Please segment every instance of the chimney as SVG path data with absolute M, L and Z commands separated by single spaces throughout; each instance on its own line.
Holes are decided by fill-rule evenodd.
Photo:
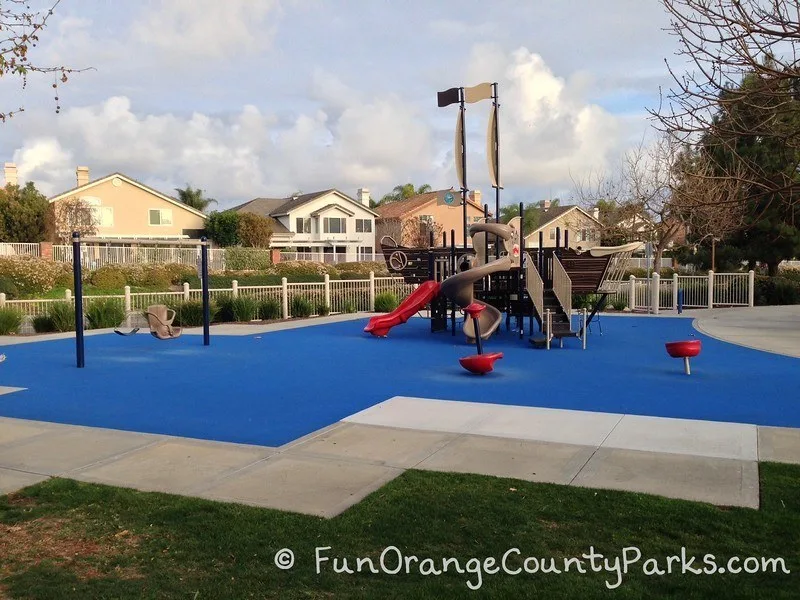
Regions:
M 592 211 L 592 216 L 599 221 L 600 215 L 599 207 L 595 206 Z
M 370 194 L 368 188 L 359 188 L 357 192 L 357 200 L 364 206 L 369 207 L 370 199 Z
M 551 205 L 551 201 L 548 199 L 549 200 L 544 200 L 542 203 L 542 207 L 545 211 L 549 209 Z
M 482 206 L 481 201 L 481 199 L 482 195 L 480 190 L 473 190 L 470 194 L 470 199 L 471 201 L 479 206 Z
M 4 163 L 4 171 L 5 185 L 18 185 L 18 181 L 17 168 L 14 163 Z
M 89 183 L 89 168 L 85 166 L 78 166 L 76 170 L 77 182 L 77 186 L 80 187 Z

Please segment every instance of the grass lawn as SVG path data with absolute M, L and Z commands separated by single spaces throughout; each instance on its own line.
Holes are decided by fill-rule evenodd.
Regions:
M 0 598 L 242 599 L 249 598 L 509 598 L 797 598 L 800 591 L 800 466 L 761 464 L 762 510 L 723 508 L 644 495 L 557 486 L 486 477 L 409 471 L 337 518 L 328 520 L 235 505 L 59 480 L 50 481 L 0 499 Z M 584 555 L 592 547 L 613 561 L 627 547 L 637 547 L 643 556 L 611 591 L 604 582 L 617 582 L 615 572 L 591 572 L 588 559 L 584 575 L 572 563 L 569 573 L 483 575 L 480 590 L 470 591 L 480 581 L 469 558 L 502 557 L 507 550 L 517 547 L 521 555 L 510 554 L 508 569 L 522 568 L 524 557 L 536 557 L 563 569 L 564 558 Z M 643 575 L 643 562 L 652 558 L 666 571 L 668 555 L 680 555 L 682 547 L 697 559 L 691 568 L 708 568 L 701 557 L 713 553 L 717 565 L 725 565 L 730 557 L 783 557 L 791 573 L 681 574 L 681 561 L 672 564 L 672 575 Z M 394 545 L 406 556 L 434 559 L 435 564 L 409 562 L 411 574 L 371 574 L 365 561 L 361 574 L 334 574 L 333 557 L 348 558 L 348 566 L 355 571 L 357 557 L 371 557 L 378 568 L 381 551 Z M 287 546 L 296 553 L 293 569 L 281 572 L 275 565 L 274 553 Z M 464 573 L 456 572 L 453 562 L 443 575 L 419 575 L 421 569 L 440 568 L 445 557 L 457 558 Z M 323 547 L 329 560 L 315 573 L 315 549 Z M 398 557 L 394 551 L 385 552 L 386 569 L 394 569 Z

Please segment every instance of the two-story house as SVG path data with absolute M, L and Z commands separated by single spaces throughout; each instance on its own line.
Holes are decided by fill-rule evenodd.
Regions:
M 565 231 L 569 232 L 567 237 L 570 248 L 588 249 L 600 245 L 600 234 L 602 227 L 597 215 L 591 214 L 577 205 L 554 206 L 548 201 L 544 201 L 537 216 L 538 226 L 531 232 L 524 232 L 525 246 L 529 248 L 537 248 L 539 243 L 539 235 L 541 231 L 543 247 L 548 248 L 555 247 L 557 240 L 563 248 L 565 241 Z
M 233 208 L 234 211 L 251 213 L 274 219 L 274 228 L 270 247 L 298 254 L 298 258 L 333 262 L 371 260 L 375 251 L 374 238 L 376 213 L 369 208 L 369 191 L 364 187 L 357 192 L 358 200 L 336 189 L 331 189 L 283 198 L 257 198 Z
M 380 205 L 376 208 L 379 217 L 376 221 L 376 245 L 380 246 L 380 239 L 384 236 L 391 236 L 399 245 L 410 246 L 428 246 L 430 232 L 434 233 L 436 246 L 442 244 L 442 233 L 449 237 L 452 230 L 455 234 L 455 244 L 460 247 L 464 241 L 464 210 L 460 192 L 449 189 L 429 192 Z M 481 191 L 475 190 L 470 193 L 467 199 L 467 227 L 484 219 L 484 209 L 481 203 Z
M 165 194 L 120 173 L 114 173 L 90 182 L 88 167 L 78 167 L 76 171 L 76 187 L 48 199 L 51 205 L 70 202 L 90 209 L 93 219 L 94 230 L 93 237 L 102 238 L 110 243 L 120 239 L 126 239 L 164 241 L 199 237 L 204 228 L 206 215 Z M 55 208 L 62 221 L 55 224 L 62 239 L 70 236 L 70 224 L 65 211 L 60 211 Z

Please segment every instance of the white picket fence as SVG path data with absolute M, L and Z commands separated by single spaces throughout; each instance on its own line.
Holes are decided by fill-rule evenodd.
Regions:
M 632 276 L 627 281 L 623 281 L 618 292 L 609 297 L 608 304 L 623 303 L 633 311 L 645 311 L 657 314 L 662 310 L 677 310 L 682 295 L 682 308 L 688 309 L 745 306 L 754 307 L 755 276 L 754 271 L 743 273 L 714 273 L 710 271 L 706 276 L 683 276 L 675 274 L 670 278 L 661 278 L 656 272 L 649 280 Z
M 292 298 L 302 297 L 310 301 L 315 312 L 323 305 L 328 307 L 331 314 L 374 310 L 376 295 L 392 291 L 400 301 L 413 292 L 417 285 L 405 283 L 402 278 L 386 277 L 377 277 L 371 272 L 368 279 L 358 280 L 331 280 L 327 274 L 322 282 L 299 283 L 288 283 L 287 279 L 283 277 L 281 285 L 267 286 L 239 286 L 235 279 L 230 288 L 213 288 L 209 290 L 210 300 L 219 300 L 226 297 L 251 297 L 259 301 L 274 299 L 280 302 L 283 319 L 291 318 Z M 155 304 L 167 304 L 183 300 L 201 300 L 203 290 L 193 289 L 185 282 L 180 291 L 158 292 L 131 292 L 127 285 L 123 295 L 83 296 L 84 307 L 97 300 L 112 298 L 120 301 L 127 313 L 143 311 L 148 306 Z M 56 302 L 75 302 L 71 290 L 66 290 L 64 298 L 50 299 L 6 300 L 6 294 L 0 293 L 0 307 L 15 307 L 29 318 L 47 314 L 49 307 Z

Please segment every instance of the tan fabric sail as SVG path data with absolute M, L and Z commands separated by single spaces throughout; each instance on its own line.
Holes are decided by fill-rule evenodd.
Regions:
M 461 189 L 465 188 L 463 163 L 462 160 L 465 150 L 463 143 L 462 135 L 464 127 L 464 111 L 459 109 L 455 134 L 454 156 L 459 186 Z
M 467 103 L 474 103 L 483 100 L 492 98 L 492 83 L 482 83 L 472 87 L 464 87 L 464 101 Z
M 497 112 L 496 106 L 493 106 L 490 113 L 487 130 L 487 138 L 486 153 L 491 185 L 493 187 L 500 187 L 498 182 L 499 178 L 497 159 L 497 130 L 496 126 Z

